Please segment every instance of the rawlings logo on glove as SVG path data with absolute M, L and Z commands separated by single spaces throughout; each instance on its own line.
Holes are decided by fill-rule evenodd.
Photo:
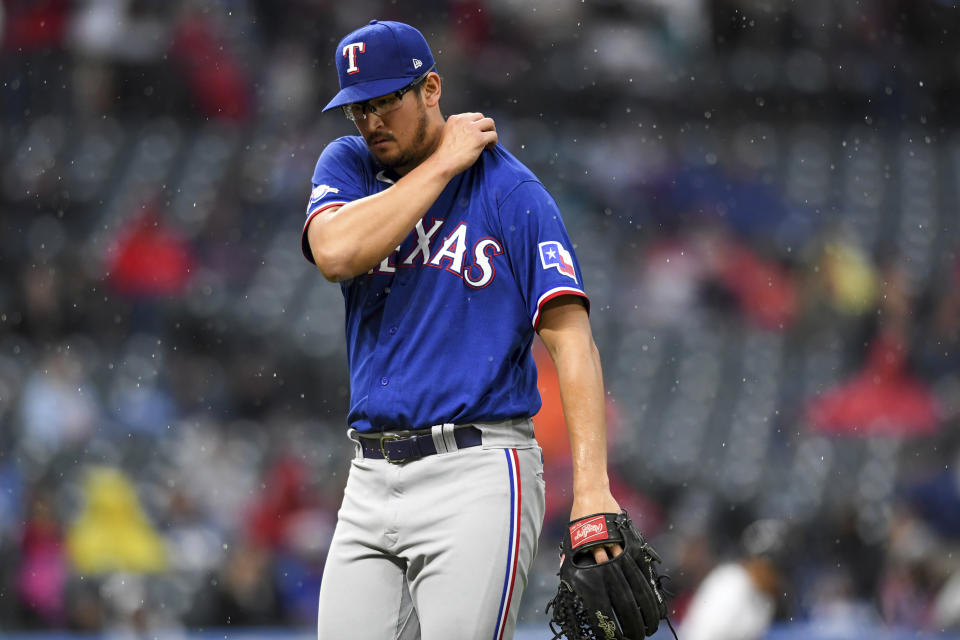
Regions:
M 662 593 L 661 578 L 653 565 L 662 561 L 625 512 L 590 515 L 571 522 L 568 532 L 561 543 L 560 587 L 546 608 L 547 613 L 553 611 L 550 624 L 555 640 L 564 636 L 571 640 L 640 640 L 655 633 L 661 619 L 666 619 L 667 610 Z M 610 560 L 597 564 L 589 550 L 593 547 L 618 543 L 624 551 Z
M 584 544 L 594 540 L 607 540 L 609 537 L 607 529 L 605 516 L 601 515 L 590 517 L 584 520 L 577 521 L 569 527 L 572 548 L 576 550 Z

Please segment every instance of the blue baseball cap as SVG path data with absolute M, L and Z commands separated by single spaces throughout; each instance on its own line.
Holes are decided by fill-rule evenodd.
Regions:
M 435 65 L 432 53 L 423 35 L 416 29 L 406 24 L 397 22 L 372 20 L 369 24 L 350 33 L 340 41 L 335 56 L 341 91 L 324 107 L 323 112 L 344 105 L 364 101 L 386 95 L 403 88 L 424 74 Z

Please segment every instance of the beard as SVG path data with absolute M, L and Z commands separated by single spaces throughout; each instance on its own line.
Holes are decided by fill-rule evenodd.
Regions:
M 418 102 L 418 118 L 413 140 L 409 148 L 400 150 L 394 158 L 377 158 L 379 162 L 384 168 L 393 170 L 399 173 L 404 173 L 420 164 L 429 154 L 426 143 L 428 128 L 428 116 L 421 97 L 417 94 Z

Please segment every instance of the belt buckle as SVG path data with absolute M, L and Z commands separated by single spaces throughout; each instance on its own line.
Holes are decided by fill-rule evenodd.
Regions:
M 379 448 L 384 460 L 392 464 L 402 464 L 405 460 L 395 460 L 390 458 L 384 446 L 385 442 L 400 440 L 403 437 L 397 435 L 389 434 L 384 434 L 379 439 Z

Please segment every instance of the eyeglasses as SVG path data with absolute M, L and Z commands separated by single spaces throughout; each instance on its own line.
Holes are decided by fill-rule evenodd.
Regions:
M 378 116 L 382 116 L 400 108 L 404 94 L 419 86 L 434 69 L 436 65 L 432 65 L 424 74 L 406 86 L 394 92 L 384 96 L 362 102 L 348 104 L 341 107 L 348 120 L 355 121 L 366 119 L 366 111 Z

